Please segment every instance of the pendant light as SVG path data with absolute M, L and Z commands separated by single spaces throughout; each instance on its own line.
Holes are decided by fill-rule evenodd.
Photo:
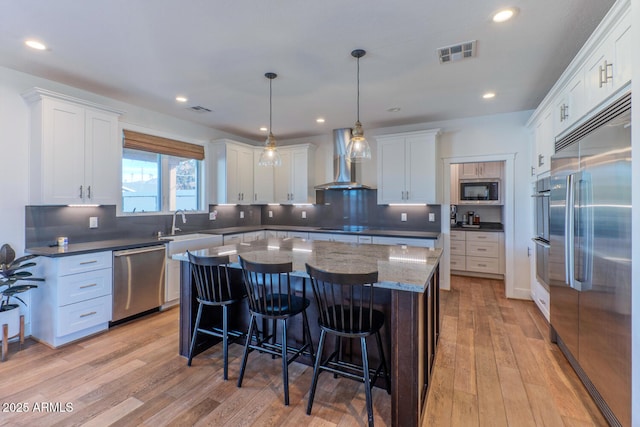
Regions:
M 359 88 L 360 84 L 359 77 L 359 61 L 366 53 L 366 51 L 361 49 L 356 49 L 351 52 L 351 55 L 357 59 L 357 118 L 347 150 L 347 158 L 352 162 L 359 162 L 371 160 L 371 150 L 369 144 L 365 138 L 361 123 L 359 119 L 360 96 L 360 92 Z
M 258 163 L 259 166 L 281 166 L 282 161 L 276 146 L 276 140 L 272 132 L 272 82 L 277 76 L 277 74 L 270 72 L 265 73 L 265 77 L 269 79 L 269 131 L 267 139 L 266 139 L 264 148 L 260 156 Z

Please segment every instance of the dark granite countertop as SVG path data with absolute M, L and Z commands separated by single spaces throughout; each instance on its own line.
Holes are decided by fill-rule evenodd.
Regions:
M 125 239 L 117 239 L 80 243 L 73 243 L 63 246 L 51 246 L 27 248 L 25 252 L 36 255 L 51 257 L 57 257 L 104 251 L 129 249 L 139 247 L 147 247 L 166 243 L 167 242 L 156 238 L 127 238 Z
M 488 222 L 486 223 L 480 223 L 480 227 L 464 227 L 461 223 L 457 223 L 457 225 L 453 225 L 449 228 L 452 230 L 477 231 L 484 232 L 489 232 L 504 231 L 504 227 L 502 223 L 492 223 Z
M 202 230 L 183 234 L 200 233 L 204 234 L 225 235 L 265 230 L 313 232 L 317 233 L 366 235 L 396 237 L 409 237 L 436 240 L 439 236 L 440 232 L 431 232 L 404 230 L 380 229 L 366 229 L 358 227 L 333 228 L 325 227 L 270 225 L 257 225 L 253 226 L 234 227 Z M 80 243 L 71 243 L 65 246 L 48 246 L 27 248 L 25 252 L 36 255 L 51 257 L 57 257 L 104 251 L 129 249 L 139 247 L 146 247 L 166 243 L 166 240 L 162 240 L 152 237 L 147 238 L 129 238 L 105 240 Z

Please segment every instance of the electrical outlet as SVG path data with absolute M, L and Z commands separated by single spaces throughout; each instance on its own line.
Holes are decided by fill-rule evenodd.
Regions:
M 243 219 L 244 217 L 244 211 L 240 211 L 240 219 Z
M 435 213 L 429 213 L 428 218 L 429 222 L 435 222 Z
M 212 220 L 216 220 L 217 218 L 217 214 L 218 214 L 217 210 L 215 210 L 209 213 L 209 219 Z
M 90 217 L 89 220 L 89 228 L 98 228 L 98 217 Z
M 306 219 L 307 217 L 306 211 L 302 211 L 301 214 L 302 219 Z
M 401 213 L 401 220 L 402 222 L 406 222 L 407 220 L 407 213 Z
M 268 216 L 269 218 L 273 218 L 273 211 L 269 210 L 268 212 Z

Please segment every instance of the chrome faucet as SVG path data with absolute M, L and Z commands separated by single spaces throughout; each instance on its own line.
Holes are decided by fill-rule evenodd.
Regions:
M 179 212 L 182 216 L 182 220 L 183 224 L 187 222 L 184 210 L 180 209 L 179 209 L 174 212 L 173 217 L 171 232 L 171 235 L 176 235 L 174 234 L 178 231 L 182 231 L 180 228 L 176 227 L 176 217 Z

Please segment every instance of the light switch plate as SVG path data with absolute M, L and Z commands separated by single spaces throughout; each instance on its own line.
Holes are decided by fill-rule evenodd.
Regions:
M 217 218 L 217 210 L 215 210 L 209 213 L 209 219 L 212 220 L 216 220 Z
M 244 211 L 240 211 L 240 219 L 243 219 L 244 217 Z
M 307 217 L 306 211 L 302 211 L 301 215 L 302 219 L 306 219 Z
M 401 220 L 402 222 L 406 222 L 407 220 L 407 213 L 401 213 Z
M 98 217 L 90 217 L 89 220 L 89 227 L 92 228 L 98 228 Z
M 273 211 L 269 210 L 268 212 L 268 216 L 269 218 L 273 218 Z
M 429 214 L 428 218 L 429 222 L 435 222 L 435 213 L 429 213 Z

